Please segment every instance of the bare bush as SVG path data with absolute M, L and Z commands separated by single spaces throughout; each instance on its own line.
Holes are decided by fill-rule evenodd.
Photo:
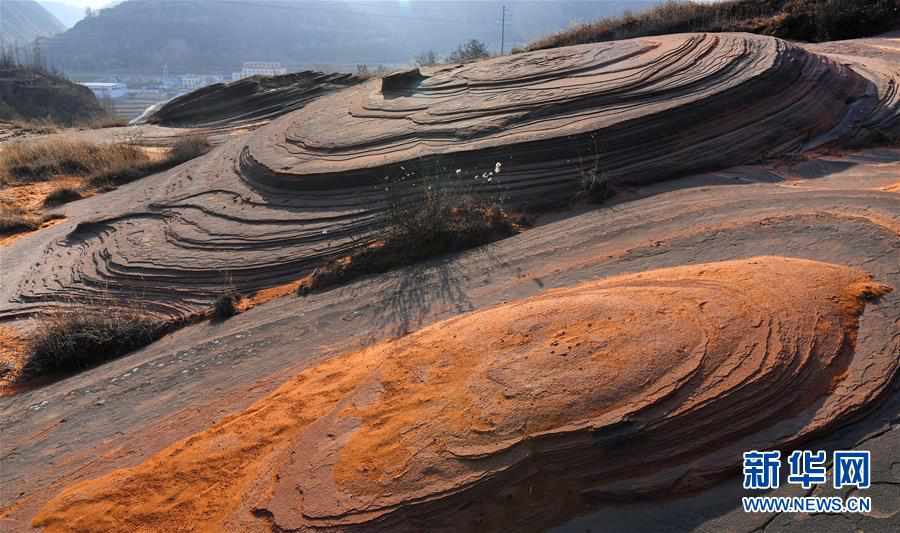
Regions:
M 43 207 L 51 207 L 81 199 L 82 196 L 78 189 L 70 187 L 60 187 L 49 193 L 45 198 L 43 202 Z
M 417 66 L 431 66 L 435 65 L 439 63 L 439 59 L 433 50 L 429 50 L 415 57 L 415 62 Z
M 107 308 L 100 311 L 70 310 L 58 311 L 40 320 L 37 330 L 30 342 L 26 361 L 22 368 L 20 379 L 28 380 L 39 377 L 70 374 L 107 362 L 153 342 L 166 333 L 170 327 L 166 322 L 151 318 L 136 310 Z
M 467 42 L 459 45 L 458 48 L 449 55 L 448 61 L 452 63 L 466 63 L 476 61 L 490 57 L 490 55 L 485 44 L 478 40 L 472 39 Z
M 222 321 L 235 315 L 238 313 L 238 305 L 240 301 L 240 297 L 238 293 L 232 289 L 228 289 L 216 299 L 213 305 L 212 316 L 213 320 Z
M 376 234 L 360 241 L 359 250 L 349 257 L 337 260 L 316 270 L 298 289 L 298 294 L 302 296 L 364 275 L 383 272 L 431 258 L 468 249 L 511 236 L 528 223 L 523 215 L 509 213 L 503 207 L 502 194 L 485 193 L 479 185 L 462 183 L 458 180 L 448 180 L 446 169 L 434 169 L 425 173 L 410 173 L 402 178 L 391 181 L 387 188 L 387 203 L 380 228 Z

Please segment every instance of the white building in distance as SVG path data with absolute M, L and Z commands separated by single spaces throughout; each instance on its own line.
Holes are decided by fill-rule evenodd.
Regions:
M 232 80 L 235 81 L 245 78 L 257 75 L 270 76 L 282 75 L 287 73 L 287 69 L 282 66 L 280 62 L 243 62 L 241 71 L 232 73 Z
M 128 89 L 126 83 L 94 82 L 87 82 L 81 84 L 90 89 L 98 99 L 114 99 L 123 98 L 128 95 Z
M 197 75 L 189 74 L 187 75 L 183 75 L 179 77 L 180 85 L 182 89 L 193 90 L 210 85 L 215 83 L 219 83 L 223 81 L 223 77 L 218 75 Z

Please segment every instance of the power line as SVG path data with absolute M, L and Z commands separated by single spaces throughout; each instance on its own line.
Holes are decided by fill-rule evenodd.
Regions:
M 506 7 L 504 4 L 501 9 L 501 36 L 500 55 L 502 56 L 504 52 L 505 40 L 506 13 Z

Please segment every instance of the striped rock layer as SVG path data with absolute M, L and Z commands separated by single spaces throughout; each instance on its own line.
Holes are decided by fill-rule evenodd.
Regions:
M 205 309 L 228 286 L 247 293 L 293 281 L 320 265 L 376 238 L 389 204 L 416 201 L 426 182 L 453 190 L 490 197 L 508 207 L 520 208 L 566 201 L 578 193 L 586 180 L 608 180 L 612 186 L 656 182 L 700 169 L 725 167 L 859 137 L 861 132 L 897 126 L 897 73 L 886 68 L 858 69 L 775 38 L 742 34 L 683 34 L 586 45 L 514 55 L 467 65 L 453 65 L 396 74 L 337 91 L 307 87 L 304 94 L 322 94 L 299 109 L 174 170 L 67 208 L 68 222 L 34 254 L 33 241 L 23 240 L 8 248 L 11 268 L 0 291 L 0 319 L 25 315 L 71 301 L 102 305 L 139 305 L 153 313 L 177 318 Z M 199 94 L 183 100 L 209 102 Z

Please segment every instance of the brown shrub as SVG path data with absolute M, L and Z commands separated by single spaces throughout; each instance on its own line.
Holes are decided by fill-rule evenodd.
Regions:
M 79 190 L 71 187 L 60 187 L 49 193 L 45 198 L 43 202 L 43 207 L 51 207 L 81 199 L 82 196 Z
M 237 314 L 238 312 L 238 305 L 240 301 L 240 297 L 238 293 L 232 289 L 228 289 L 216 299 L 213 305 L 212 316 L 213 320 L 218 321 L 223 321 Z
M 112 360 L 151 343 L 159 338 L 172 328 L 173 324 L 150 318 L 138 311 L 112 308 L 101 311 L 58 311 L 42 319 L 29 344 L 29 351 L 19 379 L 26 380 L 38 377 L 71 374 Z
M 352 256 L 334 261 L 317 269 L 299 286 L 297 292 L 300 296 L 346 282 L 365 275 L 380 273 L 428 259 L 462 251 L 508 237 L 518 232 L 523 226 L 530 225 L 524 216 L 509 213 L 503 209 L 500 197 L 479 195 L 475 189 L 443 187 L 438 178 L 428 178 L 423 181 L 394 183 L 382 227 L 376 241 L 360 247 Z M 414 188 L 423 192 L 413 193 Z

